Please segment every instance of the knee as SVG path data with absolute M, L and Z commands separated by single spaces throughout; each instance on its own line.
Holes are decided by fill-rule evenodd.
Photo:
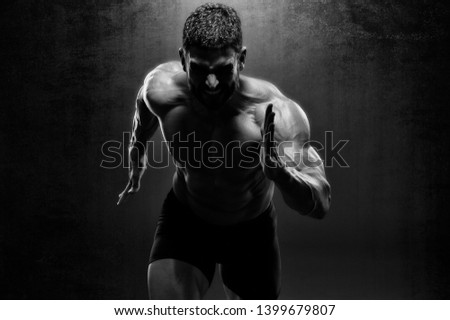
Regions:
M 207 291 L 209 284 L 205 276 L 198 270 L 194 269 L 195 267 L 180 261 L 171 261 L 167 259 L 155 261 L 148 266 L 148 286 L 149 298 L 157 300 L 197 299 L 201 299 Z
M 183 299 L 183 291 L 181 287 L 181 282 L 176 279 L 176 274 L 171 272 L 166 267 L 165 269 L 161 263 L 153 262 L 148 267 L 147 277 L 148 283 L 148 287 L 149 299 L 158 300 L 170 300 Z

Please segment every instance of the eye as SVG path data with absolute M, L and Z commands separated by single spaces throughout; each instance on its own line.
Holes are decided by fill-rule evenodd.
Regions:
M 190 68 L 191 72 L 197 72 L 201 71 L 201 69 L 198 65 L 194 64 L 191 63 Z
M 233 71 L 233 65 L 231 64 L 229 64 L 225 66 L 218 69 L 217 72 L 218 75 L 225 76 L 230 75 Z
M 190 69 L 192 73 L 198 74 L 200 75 L 206 72 L 206 70 L 204 68 L 197 64 L 193 63 L 190 64 Z

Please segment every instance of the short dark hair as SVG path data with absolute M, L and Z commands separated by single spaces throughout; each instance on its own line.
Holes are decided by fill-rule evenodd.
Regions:
M 186 20 L 183 31 L 183 48 L 186 50 L 195 45 L 206 48 L 223 48 L 229 46 L 233 47 L 236 51 L 240 51 L 242 47 L 242 37 L 241 22 L 239 17 L 234 9 L 223 4 L 217 3 L 206 3 L 197 8 Z

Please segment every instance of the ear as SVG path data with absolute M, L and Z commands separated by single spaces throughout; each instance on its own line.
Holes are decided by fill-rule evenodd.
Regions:
M 181 46 L 179 49 L 179 54 L 182 66 L 184 71 L 186 72 L 186 66 L 185 51 Z
M 242 71 L 244 69 L 246 56 L 247 51 L 246 47 L 242 47 L 242 48 L 239 55 L 239 71 Z

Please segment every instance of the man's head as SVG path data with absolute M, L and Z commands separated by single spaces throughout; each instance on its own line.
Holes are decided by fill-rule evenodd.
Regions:
M 232 8 L 222 4 L 207 3 L 197 8 L 186 20 L 183 32 L 183 46 L 180 50 L 180 56 L 183 67 L 187 74 L 189 87 L 196 97 L 207 106 L 212 108 L 221 106 L 232 94 L 239 85 L 239 72 L 243 70 L 245 61 L 246 49 L 242 45 L 242 38 L 241 23 L 236 11 Z

